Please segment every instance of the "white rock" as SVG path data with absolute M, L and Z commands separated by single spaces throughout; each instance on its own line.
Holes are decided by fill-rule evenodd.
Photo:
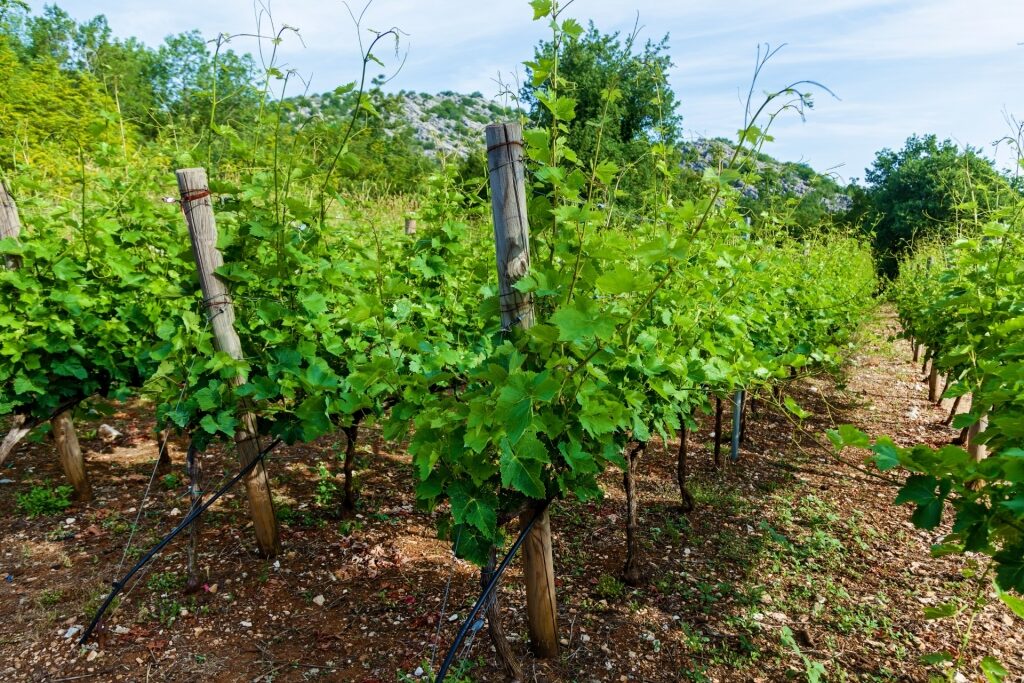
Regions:
M 321 594 L 313 598 L 312 602 L 321 607 L 325 604 L 325 597 Z
M 245 628 L 251 628 L 252 626 L 252 622 L 248 621 L 242 621 L 241 620 L 240 625 Z
M 67 629 L 64 635 L 64 639 L 69 640 L 82 630 L 82 627 L 78 625 L 74 625 Z
M 97 431 L 101 437 L 107 440 L 112 440 L 123 435 L 118 430 L 107 424 L 101 424 Z
M 414 670 L 413 674 L 414 676 L 419 677 L 423 676 L 424 672 L 424 670 L 422 667 L 418 667 Z

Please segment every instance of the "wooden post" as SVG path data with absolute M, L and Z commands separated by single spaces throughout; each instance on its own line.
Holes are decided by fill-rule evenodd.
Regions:
M 203 168 L 180 169 L 176 172 L 181 198 L 181 205 L 187 222 L 204 301 L 217 349 L 237 359 L 243 358 L 240 340 L 233 326 L 235 317 L 232 301 L 223 281 L 216 277 L 214 271 L 223 265 L 223 258 L 216 246 L 217 234 L 206 172 Z M 278 527 L 274 512 L 268 477 L 264 466 L 260 462 L 245 479 L 250 512 L 260 553 L 267 557 L 276 555 L 280 550 Z M 244 467 L 259 455 L 260 449 L 255 416 L 244 402 L 239 417 L 240 425 L 234 437 L 240 465 Z M 245 377 L 241 373 L 232 380 L 235 387 L 245 383 Z
M 415 235 L 417 231 L 417 224 L 416 219 L 412 218 L 405 218 L 405 226 L 404 230 L 406 235 Z
M 513 285 L 528 272 L 530 266 L 529 231 L 526 206 L 525 173 L 521 125 L 514 123 L 488 125 L 485 132 L 494 229 L 502 329 L 508 331 L 515 327 L 527 329 L 535 323 L 531 296 L 517 291 Z M 539 658 L 556 657 L 558 652 L 556 595 L 549 513 L 545 509 L 524 542 L 524 574 L 526 583 L 528 628 L 532 649 Z M 520 517 L 520 524 L 527 524 L 534 513 L 528 512 Z
M 938 372 L 937 359 L 932 358 L 932 360 L 928 378 L 928 401 L 934 403 L 937 401 L 938 389 Z
M 15 203 L 5 184 L 0 180 L 0 239 L 9 238 L 17 239 L 20 234 L 20 221 Z M 25 415 L 14 415 L 10 430 L 0 444 L 0 465 L 4 462 L 7 456 L 21 439 L 29 433 L 31 428 L 26 426 L 27 419 Z M 20 268 L 21 260 L 19 256 L 9 254 L 5 259 L 5 267 L 11 270 Z
M 968 453 L 975 462 L 979 462 L 987 457 L 987 449 L 985 445 L 978 442 L 979 435 L 984 432 L 987 427 L 988 421 L 988 416 L 986 412 L 973 424 L 969 426 L 966 440 Z
M 75 492 L 75 499 L 79 501 L 88 501 L 91 497 L 91 487 L 86 474 L 84 462 L 79 442 L 73 424 L 70 411 L 64 411 L 51 420 L 53 437 L 58 451 L 61 465 L 68 480 Z
M 502 327 L 505 331 L 517 326 L 526 329 L 534 325 L 532 296 L 518 292 L 513 285 L 527 273 L 530 265 L 529 234 L 526 205 L 521 125 L 512 123 L 491 125 L 486 128 L 487 155 L 491 190 Z
M 91 498 L 91 487 L 86 474 L 84 461 L 79 442 L 75 433 L 70 411 L 64 411 L 50 420 L 55 444 L 57 448 L 61 465 L 69 482 L 75 490 L 75 500 L 86 501 Z M 20 220 L 15 202 L 5 184 L 0 181 L 0 239 L 7 238 L 17 239 L 21 231 Z M 0 463 L 21 437 L 28 434 L 29 429 L 22 427 L 26 419 L 22 416 L 20 420 L 16 416 L 14 425 L 0 454 Z M 22 267 L 21 256 L 9 255 L 5 259 L 5 267 L 12 270 Z
M 524 558 L 524 578 L 526 586 L 527 604 L 527 622 L 531 649 L 538 658 L 554 658 L 558 654 L 556 593 L 553 568 L 553 551 L 551 541 L 550 518 L 546 510 L 537 521 L 525 540 L 523 546 Z M 528 524 L 533 517 L 534 512 L 526 512 L 519 517 L 521 526 Z
M 0 239 L 9 238 L 17 239 L 20 234 L 21 228 L 20 221 L 16 205 L 5 184 L 0 180 Z M 21 257 L 16 255 L 7 255 L 5 259 L 6 269 L 13 270 L 21 268 Z

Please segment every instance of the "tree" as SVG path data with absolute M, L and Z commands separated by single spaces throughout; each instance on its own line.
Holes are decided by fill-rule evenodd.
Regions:
M 520 95 L 529 107 L 530 123 L 536 127 L 547 128 L 551 125 L 551 112 L 538 101 L 537 93 L 544 76 L 554 68 L 560 80 L 561 93 L 576 100 L 575 115 L 568 123 L 567 143 L 587 166 L 596 157 L 612 161 L 622 168 L 635 164 L 648 152 L 652 143 L 661 142 L 673 148 L 679 139 L 681 118 L 676 111 L 678 105 L 667 80 L 669 70 L 673 65 L 668 54 L 668 35 L 657 42 L 648 40 L 640 50 L 636 49 L 634 34 L 623 38 L 620 33 L 602 34 L 591 23 L 586 31 L 566 32 L 567 41 L 558 47 L 557 63 L 552 59 L 556 49 L 552 41 L 543 41 L 536 47 L 534 60 L 527 63 L 528 77 Z M 624 190 L 648 186 L 654 172 L 652 165 L 639 164 L 633 173 L 627 174 Z M 603 121 L 601 136 L 596 135 L 594 124 Z M 609 90 L 618 90 L 622 97 L 608 97 Z
M 982 222 L 989 211 L 998 205 L 1002 196 L 1010 191 L 1006 179 L 997 172 L 991 161 L 969 146 L 962 150 L 949 140 L 939 142 L 935 135 L 917 136 L 909 137 L 902 151 L 884 149 L 878 152 L 871 168 L 867 169 L 865 179 L 867 184 L 866 201 L 854 203 L 854 211 L 861 214 L 861 225 L 873 226 L 873 243 L 882 273 L 891 276 L 895 274 L 900 256 L 912 248 L 915 241 L 931 235 L 952 235 L 966 223 L 976 224 Z

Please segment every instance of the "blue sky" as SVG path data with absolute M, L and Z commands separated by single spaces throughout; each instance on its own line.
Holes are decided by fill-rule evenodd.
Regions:
M 763 70 L 760 90 L 776 89 L 801 78 L 826 84 L 840 99 L 819 92 L 804 122 L 794 115 L 776 122 L 773 132 L 777 140 L 764 150 L 782 159 L 805 162 L 846 179 L 862 176 L 879 148 L 898 148 L 911 133 L 931 133 L 984 149 L 1002 165 L 1011 161 L 1007 153 L 994 151 L 990 144 L 1010 132 L 1007 116 L 1024 117 L 1024 0 L 859 0 L 687 2 L 683 0 L 576 0 L 566 12 L 584 22 L 591 18 L 601 31 L 631 30 L 639 15 L 642 37 L 670 36 L 670 52 L 676 65 L 671 74 L 687 136 L 732 136 L 743 121 L 742 97 L 748 88 L 758 45 L 786 46 Z M 404 67 L 388 87 L 430 92 L 452 90 L 497 95 L 496 78 L 513 81 L 545 32 L 524 0 L 495 0 L 485 5 L 454 0 L 375 0 L 365 13 L 363 27 L 382 30 L 395 26 L 404 31 L 401 50 L 408 53 Z M 341 0 L 274 0 L 270 6 L 275 24 L 297 27 L 302 40 L 289 34 L 280 48 L 280 60 L 310 80 L 312 92 L 326 91 L 358 76 L 357 33 Z M 168 34 L 197 28 L 205 35 L 253 32 L 257 24 L 252 0 L 65 0 L 57 3 L 79 20 L 104 13 L 117 36 L 133 35 L 154 46 Z M 254 39 L 237 38 L 231 46 L 240 51 L 257 51 Z M 401 61 L 387 48 L 378 53 L 390 67 Z M 32 0 L 33 9 L 40 10 L 44 2 Z

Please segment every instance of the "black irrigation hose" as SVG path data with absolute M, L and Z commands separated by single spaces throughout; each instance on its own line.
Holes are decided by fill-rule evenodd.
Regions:
M 467 635 L 474 622 L 475 617 L 496 587 L 501 577 L 536 522 L 546 510 L 550 503 L 550 498 L 537 510 L 528 524 L 524 527 L 506 555 L 495 571 L 489 582 L 479 597 L 459 631 L 448 651 L 435 679 L 435 683 L 442 683 L 448 671 L 454 660 L 457 650 Z
M 182 521 L 134 565 L 120 581 L 113 582 L 113 588 L 94 616 L 90 624 L 78 642 L 79 645 L 84 645 L 100 621 L 103 615 L 117 596 L 124 588 L 129 580 L 180 533 L 190 525 L 217 500 L 264 460 L 265 456 L 283 442 L 279 437 L 263 450 L 227 482 L 218 489 L 206 502 L 190 511 Z

